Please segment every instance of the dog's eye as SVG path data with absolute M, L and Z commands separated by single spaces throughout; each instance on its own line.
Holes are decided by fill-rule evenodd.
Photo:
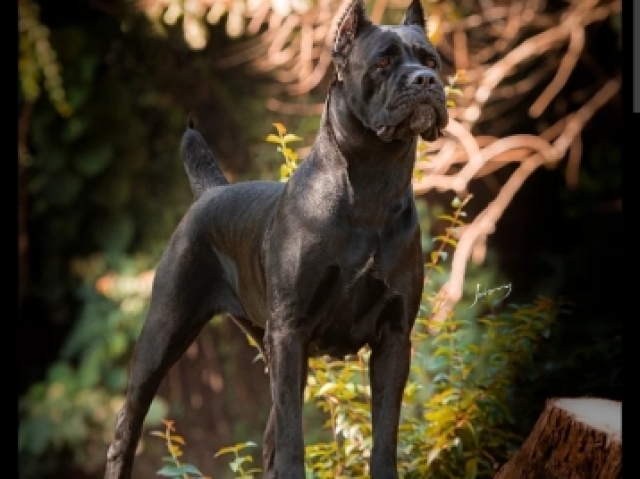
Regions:
M 379 59 L 378 59 L 375 65 L 377 68 L 382 69 L 388 67 L 390 64 L 391 63 L 389 57 L 383 57 Z
M 425 61 L 426 66 L 432 69 L 435 69 L 437 66 L 437 62 L 433 59 L 427 59 L 426 63 Z

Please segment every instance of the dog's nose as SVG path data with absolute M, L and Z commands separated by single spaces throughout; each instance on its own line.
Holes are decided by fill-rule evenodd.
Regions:
M 436 75 L 430 71 L 426 70 L 419 70 L 412 73 L 409 78 L 409 84 L 414 85 L 421 86 L 425 88 L 433 85 L 437 83 Z

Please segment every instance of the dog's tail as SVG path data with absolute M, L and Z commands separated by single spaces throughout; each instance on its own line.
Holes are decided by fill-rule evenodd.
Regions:
M 195 200 L 197 200 L 209 187 L 224 185 L 228 184 L 228 180 L 220 169 L 213 154 L 201 134 L 194 129 L 193 121 L 190 117 L 188 126 L 183 136 L 181 144 L 181 151 L 185 168 Z

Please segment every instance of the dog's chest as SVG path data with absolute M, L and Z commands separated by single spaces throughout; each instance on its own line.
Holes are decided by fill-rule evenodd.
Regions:
M 383 222 L 352 224 L 342 230 L 337 228 L 317 239 L 320 255 L 308 254 L 314 261 L 303 261 L 305 271 L 313 271 L 312 280 L 313 288 L 304 290 L 311 294 L 305 299 L 299 296 L 296 304 L 306 306 L 302 316 L 307 319 L 312 330 L 311 354 L 328 354 L 338 357 L 357 352 L 363 345 L 375 341 L 384 325 L 394 323 L 400 324 L 405 318 L 397 312 L 403 308 L 389 307 L 392 301 L 403 303 L 408 284 L 412 284 L 414 264 L 420 264 L 419 249 L 415 242 L 420 240 L 414 203 L 408 198 L 396 205 Z M 310 277 L 306 275 L 304 281 L 309 281 Z
M 302 164 L 300 174 L 288 184 L 286 200 L 281 202 L 269 235 L 266 251 L 267 291 L 271 321 L 278 323 L 289 322 L 309 336 L 311 354 L 328 354 L 339 357 L 356 352 L 365 344 L 371 344 L 385 327 L 395 322 L 403 329 L 405 295 L 407 290 L 419 288 L 421 281 L 412 264 L 420 264 L 419 229 L 413 195 L 401 180 L 389 176 L 365 175 L 361 171 L 338 174 L 311 168 L 313 163 Z
M 306 316 L 312 325 L 312 339 L 310 349 L 310 354 L 326 354 L 337 357 L 355 353 L 363 346 L 375 340 L 383 323 L 387 321 L 396 322 L 402 321 L 402 317 L 383 317 L 383 313 L 391 300 L 401 298 L 396 279 L 388 268 L 383 268 L 384 258 L 379 249 L 363 248 L 361 244 L 353 243 L 340 262 L 331 264 L 320 276 L 314 294 L 309 303 Z

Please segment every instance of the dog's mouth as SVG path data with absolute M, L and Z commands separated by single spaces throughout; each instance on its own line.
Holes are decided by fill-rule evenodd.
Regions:
M 396 139 L 404 139 L 419 135 L 426 141 L 433 141 L 443 135 L 442 131 L 448 123 L 448 112 L 444 92 L 434 91 L 427 95 L 419 95 L 423 98 L 412 96 L 405 96 L 394 102 L 392 106 L 380 112 L 373 123 L 373 128 L 379 138 L 386 142 Z

